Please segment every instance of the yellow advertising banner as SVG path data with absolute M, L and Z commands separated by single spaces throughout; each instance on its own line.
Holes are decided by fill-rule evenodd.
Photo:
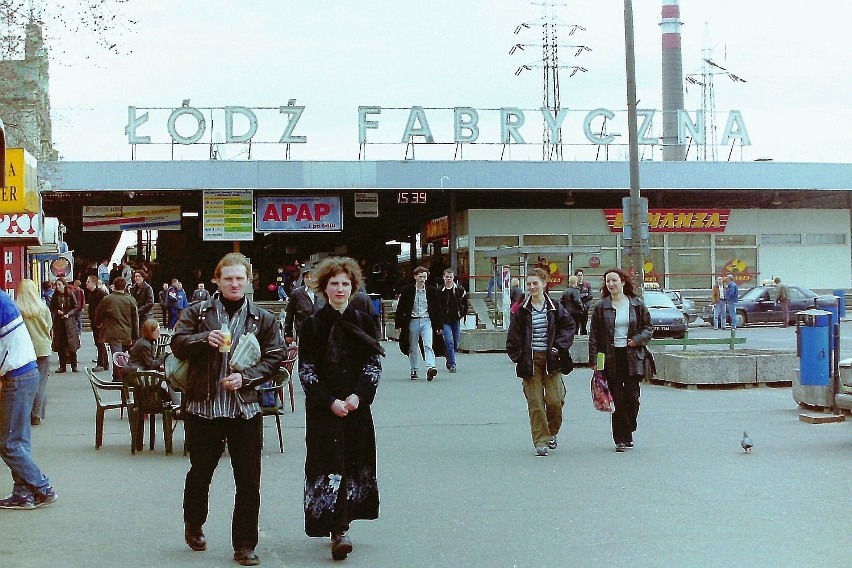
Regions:
M 23 148 L 8 148 L 6 152 L 6 184 L 0 192 L 0 213 L 38 213 L 40 209 L 37 174 L 37 160 Z

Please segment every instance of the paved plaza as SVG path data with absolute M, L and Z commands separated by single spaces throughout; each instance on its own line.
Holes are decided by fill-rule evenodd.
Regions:
M 481 567 L 532 568 L 578 566 L 820 566 L 845 564 L 852 555 L 852 514 L 849 479 L 852 462 L 852 423 L 813 425 L 801 422 L 789 388 L 689 390 L 643 385 L 636 448 L 620 455 L 613 451 L 608 416 L 594 411 L 589 394 L 589 368 L 579 368 L 565 378 L 568 394 L 559 446 L 545 458 L 533 457 L 525 401 L 512 365 L 504 354 L 460 354 L 458 374 L 440 373 L 434 382 L 408 380 L 408 364 L 394 343 L 387 343 L 383 377 L 373 409 L 377 431 L 381 515 L 379 521 L 355 521 L 350 532 L 355 548 L 345 565 L 375 567 Z M 154 450 L 131 455 L 128 426 L 115 410 L 107 413 L 103 448 L 94 450 L 94 400 L 83 371 L 50 377 L 47 419 L 33 431 L 34 455 L 61 496 L 51 507 L 29 511 L 0 511 L 0 558 L 4 566 L 234 566 L 229 536 L 234 482 L 225 456 L 212 485 L 207 552 L 193 552 L 184 544 L 181 505 L 183 481 L 189 462 L 181 453 L 184 426 L 176 428 L 174 455 L 165 456 L 161 434 Z M 296 386 L 296 413 L 283 416 L 285 454 L 279 454 L 274 419 L 266 417 L 259 552 L 264 566 L 314 567 L 333 564 L 327 540 L 304 536 L 302 508 L 304 449 L 303 395 Z M 94 355 L 90 333 L 85 333 L 79 361 L 88 363 Z M 753 453 L 745 456 L 738 443 L 745 429 L 755 442 Z M 2 494 L 11 491 L 11 479 L 2 473 Z

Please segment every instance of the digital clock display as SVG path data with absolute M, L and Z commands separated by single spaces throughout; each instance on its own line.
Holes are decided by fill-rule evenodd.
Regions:
M 398 192 L 397 196 L 397 200 L 398 204 L 427 204 L 427 192 Z

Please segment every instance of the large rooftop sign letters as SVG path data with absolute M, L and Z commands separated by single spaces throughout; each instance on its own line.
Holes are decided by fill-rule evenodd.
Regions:
M 498 109 L 476 109 L 471 107 L 429 108 L 414 106 L 407 108 L 384 108 L 380 106 L 358 106 L 358 144 L 379 143 L 462 143 L 539 144 L 540 140 L 528 142 L 524 137 L 525 131 L 539 133 L 542 123 L 550 132 L 550 139 L 579 144 L 610 145 L 627 136 L 617 131 L 620 126 L 625 128 L 626 112 L 600 108 L 589 110 L 561 109 L 556 115 L 549 109 L 523 109 L 516 107 L 502 107 Z M 129 106 L 125 130 L 129 144 L 135 144 L 258 143 L 307 144 L 308 136 L 299 133 L 299 122 L 305 110 L 305 106 L 256 107 L 234 106 L 197 108 L 188 105 L 175 108 L 145 108 Z M 752 145 L 740 110 L 728 110 L 725 125 L 718 141 L 705 140 L 705 114 L 701 111 L 678 110 L 678 145 L 690 143 L 729 145 L 737 142 L 745 146 Z M 655 134 L 655 119 L 663 112 L 655 109 L 639 109 L 638 142 L 642 145 L 661 145 L 660 136 Z M 574 143 L 559 133 L 563 126 L 573 128 L 584 136 Z M 224 125 L 224 135 L 210 131 L 214 123 Z M 435 136 L 430 116 L 442 136 Z M 373 140 L 368 140 L 368 131 L 374 131 Z M 482 131 L 486 132 L 487 140 L 480 140 Z M 151 125 L 153 112 L 159 119 Z M 386 118 L 387 126 L 379 117 L 384 114 Z

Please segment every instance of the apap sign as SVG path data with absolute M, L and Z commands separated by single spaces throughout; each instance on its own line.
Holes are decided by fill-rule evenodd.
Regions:
M 270 197 L 258 197 L 256 204 L 256 231 L 261 232 L 338 232 L 342 231 L 342 220 L 340 196 L 315 196 L 311 197 L 297 196 L 274 196 Z

